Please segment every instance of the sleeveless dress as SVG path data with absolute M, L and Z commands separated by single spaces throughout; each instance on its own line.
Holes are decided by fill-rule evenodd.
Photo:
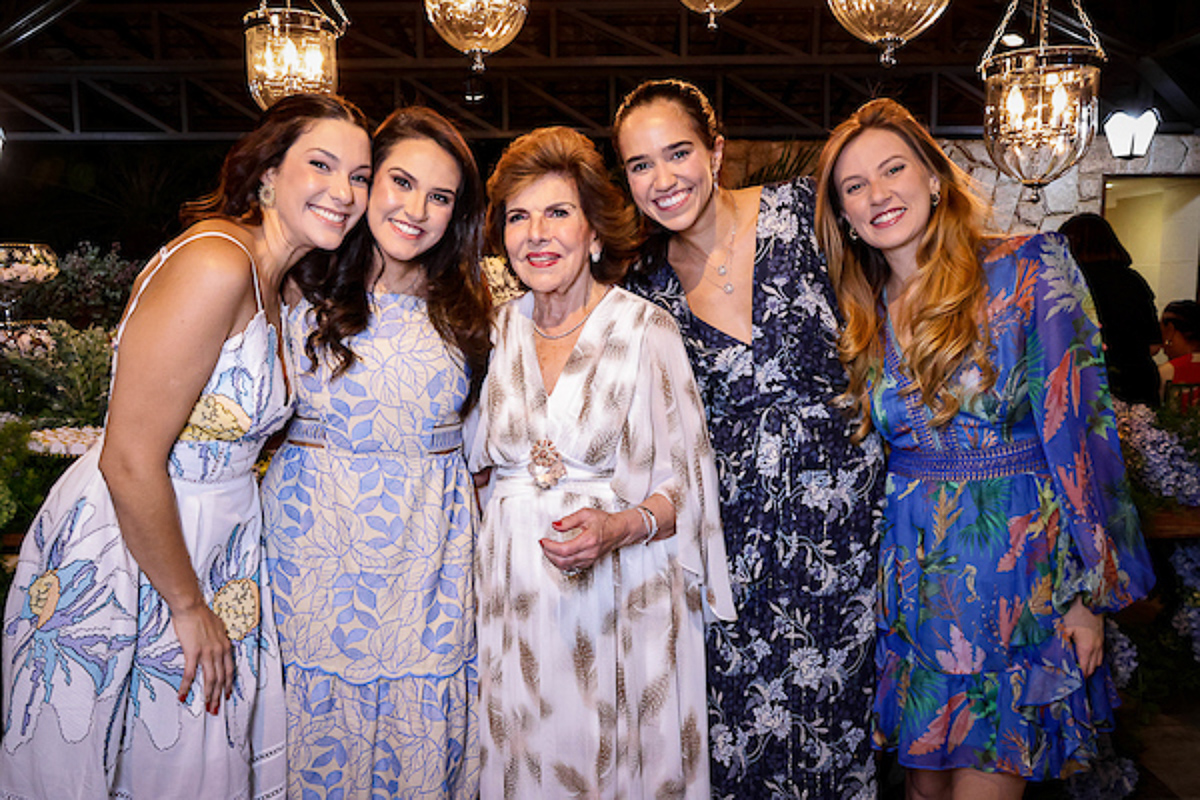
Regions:
M 938 770 L 961 768 L 1010 773 L 1033 780 L 1062 779 L 1096 757 L 1097 731 L 1111 727 L 1117 695 L 1107 664 L 1085 678 L 1061 626 L 1062 616 L 1080 594 L 1095 613 L 1113 613 L 1146 594 L 1155 580 L 1125 476 L 1094 311 L 1083 279 L 1060 234 L 1041 234 L 996 241 L 982 259 L 989 291 L 987 315 L 996 380 L 989 392 L 976 391 L 981 374 L 974 364 L 960 370 L 952 382 L 964 406 L 944 427 L 931 428 L 929 411 L 914 392 L 888 326 L 884 367 L 870 382 L 872 414 L 877 429 L 890 445 L 884 537 L 881 549 L 877 663 L 880 683 L 875 703 L 874 740 L 907 767 Z
M 479 544 L 480 703 L 484 709 L 482 798 L 529 800 L 575 797 L 597 800 L 709 799 L 705 714 L 703 619 L 706 612 L 729 617 L 732 606 L 717 509 L 714 465 L 698 394 L 676 326 L 664 311 L 614 286 L 593 309 L 552 392 L 546 393 L 535 351 L 532 292 L 503 306 L 497 316 L 496 341 L 482 399 L 469 421 L 469 462 L 474 470 L 494 466 Z M 538 540 L 553 535 L 550 522 L 586 506 L 614 512 L 634 506 L 656 492 L 671 499 L 676 509 L 676 533 L 667 539 L 618 548 L 578 575 L 568 576 L 546 560 Z
M 125 546 L 107 487 L 98 467 L 102 441 L 72 465 L 53 488 L 24 539 L 3 622 L 3 740 L 0 749 L 0 795 L 8 800 L 64 800 L 102 797 L 231 800 L 280 796 L 284 775 L 283 687 L 271 614 L 271 589 L 262 570 L 261 511 L 252 469 L 262 444 L 286 419 L 288 407 L 275 330 L 266 320 L 252 256 L 258 311 L 243 331 L 225 340 L 215 368 L 169 456 L 167 466 L 177 498 L 183 537 L 206 599 L 225 624 L 233 646 L 236 677 L 232 697 L 223 700 L 218 716 L 206 714 L 199 674 L 184 704 L 177 697 L 185 663 L 166 603 L 145 578 Z M 228 234 L 208 231 L 164 249 L 131 304 L 125 320 L 135 313 L 141 292 L 171 255 L 200 236 L 218 236 L 244 246 Z
M 832 405 L 847 383 L 835 349 L 840 320 L 836 298 L 813 235 L 813 188 L 810 180 L 800 180 L 762 187 L 756 230 L 751 344 L 747 345 L 694 316 L 674 270 L 667 266 L 630 280 L 630 288 L 667 308 L 678 321 L 701 392 L 718 464 L 722 518 L 737 610 L 736 621 L 718 621 L 708 627 L 708 701 L 714 798 L 875 798 L 877 780 L 868 735 L 874 679 L 872 664 L 877 532 L 883 481 L 882 449 L 873 434 L 860 446 L 849 441 L 855 425 Z
M 431 323 L 423 299 L 404 294 L 374 294 L 367 329 L 345 341 L 358 358 L 348 372 L 333 380 L 326 360 L 315 367 L 302 354 L 314 317 L 306 300 L 288 310 L 288 352 L 296 365 L 297 415 L 262 484 L 268 547 L 286 680 L 289 741 L 288 797 L 298 798 L 474 798 L 478 787 L 475 608 L 472 573 L 477 517 L 473 483 L 464 460 L 459 412 L 470 385 L 459 351 L 449 348 Z

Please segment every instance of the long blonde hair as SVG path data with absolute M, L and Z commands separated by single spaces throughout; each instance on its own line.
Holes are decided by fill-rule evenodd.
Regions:
M 817 239 L 827 258 L 829 269 L 846 321 L 839 343 L 839 356 L 847 368 L 849 383 L 845 395 L 863 421 L 857 436 L 862 437 L 870 428 L 868 381 L 878 374 L 884 358 L 883 330 L 886 320 L 882 293 L 891 271 L 882 253 L 862 241 L 850 239 L 833 173 L 837 160 L 848 145 L 866 129 L 884 129 L 899 136 L 940 183 L 940 197 L 921 237 L 917 253 L 918 273 L 908 294 L 911 340 L 904 352 L 906 368 L 923 403 L 930 408 L 934 427 L 945 425 L 959 410 L 961 400 L 947 387 L 952 374 L 971 361 L 981 369 L 980 392 L 993 387 L 996 373 L 988 355 L 990 341 L 985 322 L 987 286 L 980 256 L 985 237 L 986 207 L 970 189 L 970 178 L 948 158 L 926 129 L 900 103 L 883 97 L 865 104 L 834 130 L 820 155 L 815 219 Z

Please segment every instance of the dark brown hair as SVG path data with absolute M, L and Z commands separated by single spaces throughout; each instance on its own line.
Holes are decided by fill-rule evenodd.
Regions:
M 212 193 L 183 205 L 180 214 L 183 224 L 188 225 L 213 217 L 228 217 L 253 225 L 261 224 L 262 214 L 258 198 L 258 190 L 264 173 L 280 165 L 291 146 L 313 123 L 323 119 L 342 120 L 356 125 L 369 134 L 369 127 L 362 113 L 355 105 L 337 95 L 317 94 L 295 94 L 280 99 L 261 115 L 255 128 L 237 141 L 228 152 L 220 170 L 218 186 Z
M 1077 263 L 1081 265 L 1113 265 L 1128 268 L 1132 263 L 1132 258 L 1120 241 L 1108 221 L 1098 214 L 1088 212 L 1075 215 L 1064 222 L 1058 229 L 1068 240 L 1071 251 Z
M 634 110 L 657 101 L 676 102 L 690 118 L 696 131 L 707 148 L 711 150 L 715 148 L 717 138 L 722 135 L 718 119 L 709 99 L 701 90 L 692 84 L 675 79 L 645 81 L 626 95 L 615 115 L 612 127 L 612 137 L 614 145 L 619 151 L 619 133 L 629 114 Z
M 596 233 L 603 248 L 599 260 L 590 264 L 591 275 L 600 283 L 613 284 L 622 279 L 640 244 L 639 225 L 636 213 L 622 191 L 612 180 L 598 151 L 591 140 L 572 129 L 560 126 L 539 129 L 518 138 L 506 148 L 487 183 L 488 205 L 486 228 L 488 243 L 494 252 L 503 254 L 507 200 L 546 175 L 559 174 L 572 181 L 578 192 L 584 217 Z
M 461 413 L 465 415 L 477 400 L 486 371 L 490 345 L 491 300 L 480 267 L 482 227 L 485 206 L 483 185 L 474 157 L 460 133 L 447 119 L 431 109 L 415 106 L 395 110 L 375 131 L 372 146 L 372 168 L 374 179 L 379 179 L 381 166 L 399 142 L 418 138 L 431 140 L 455 160 L 461 175 L 449 224 L 439 241 L 419 257 L 427 280 L 427 310 L 432 323 L 445 343 L 463 353 L 471 384 Z M 305 343 L 306 354 L 315 364 L 318 350 L 327 350 L 335 357 L 334 376 L 342 375 L 355 362 L 355 355 L 343 340 L 366 329 L 370 314 L 367 285 L 373 266 L 384 258 L 364 218 L 332 259 L 324 263 L 319 259 L 304 260 L 292 276 L 316 311 L 316 326 Z

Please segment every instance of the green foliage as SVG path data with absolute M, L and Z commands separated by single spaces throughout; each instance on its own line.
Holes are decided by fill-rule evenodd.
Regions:
M 782 182 L 796 177 L 813 174 L 818 163 L 822 142 L 792 141 L 784 144 L 784 148 L 779 158 L 774 162 L 763 166 L 748 175 L 742 182 L 743 186 L 752 186 Z
M 104 254 L 98 246 L 83 241 L 73 251 L 59 259 L 59 274 L 52 280 L 29 287 L 18 301 L 16 316 L 22 319 L 40 319 L 53 318 L 66 321 L 76 328 L 85 329 L 96 325 L 110 329 L 116 326 L 129 296 L 131 287 L 141 265 L 122 258 L 116 245 Z
M 67 425 L 101 425 L 106 411 L 111 359 L 111 346 L 108 331 L 94 326 L 81 331 L 60 320 L 49 320 L 45 326 L 54 344 L 45 350 L 24 355 L 7 350 L 0 359 L 0 370 L 8 380 L 0 396 L 5 408 L 18 409 L 24 416 L 40 418 L 44 424 Z
M 53 484 L 71 462 L 66 458 L 38 455 L 28 450 L 28 440 L 32 425 L 25 421 L 15 421 L 0 425 L 0 494 L 6 494 L 12 501 L 11 515 L 0 524 L 0 539 L 18 538 L 25 533 Z

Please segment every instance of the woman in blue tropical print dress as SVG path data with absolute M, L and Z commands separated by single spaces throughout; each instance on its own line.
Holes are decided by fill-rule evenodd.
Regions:
M 139 278 L 117 334 L 110 408 L 103 440 L 69 468 L 51 492 L 24 541 L 3 622 L 3 741 L 0 747 L 0 796 L 13 800 L 129 797 L 216 800 L 279 797 L 284 783 L 283 677 L 271 614 L 271 590 L 263 570 L 261 512 L 253 467 L 262 444 L 287 420 L 288 390 L 279 347 L 279 287 L 290 266 L 311 249 L 335 249 L 365 211 L 370 164 L 367 125 L 358 109 L 332 96 L 300 95 L 280 100 L 228 154 L 217 192 L 184 208 L 193 225 L 156 256 Z
M 1103 616 L 1146 594 L 1154 578 L 1128 491 L 1092 303 L 1064 238 L 1054 233 L 989 240 L 982 233 L 986 208 L 970 193 L 967 179 L 908 112 L 893 100 L 870 101 L 834 131 L 820 159 L 817 225 L 847 320 L 840 348 L 850 376 L 850 396 L 890 445 L 884 534 L 881 552 L 874 743 L 899 755 L 911 797 L 1020 797 L 1026 781 L 1060 778 L 1084 767 L 1095 754 L 1097 729 L 1111 724 L 1116 693 L 1103 657 Z
M 635 203 L 666 239 L 665 252 L 650 251 L 628 286 L 668 308 L 679 324 L 703 398 L 718 465 L 723 522 L 737 609 L 737 621 L 715 621 L 707 627 L 711 779 L 714 798 L 875 798 L 876 788 L 874 757 L 867 736 L 874 678 L 871 664 L 877 521 L 882 483 L 882 451 L 874 437 L 853 444 L 854 423 L 832 403 L 845 388 L 845 374 L 835 352 L 839 318 L 835 298 L 812 234 L 813 188 L 808 180 L 728 191 L 715 183 L 724 147 L 710 103 L 696 87 L 674 80 L 645 82 L 625 99 L 613 128 Z
M 353 233 L 332 263 L 305 262 L 286 288 L 289 345 L 296 367 L 297 414 L 262 483 L 269 563 L 277 595 L 276 609 L 286 678 L 288 726 L 288 796 L 292 798 L 473 798 L 477 795 L 479 762 L 472 568 L 478 511 L 462 448 L 461 416 L 478 398 L 488 358 L 490 307 L 479 264 L 484 192 L 470 149 L 450 123 L 430 109 L 415 107 L 396 110 L 376 131 L 373 141 L 373 179 L 365 225 Z

